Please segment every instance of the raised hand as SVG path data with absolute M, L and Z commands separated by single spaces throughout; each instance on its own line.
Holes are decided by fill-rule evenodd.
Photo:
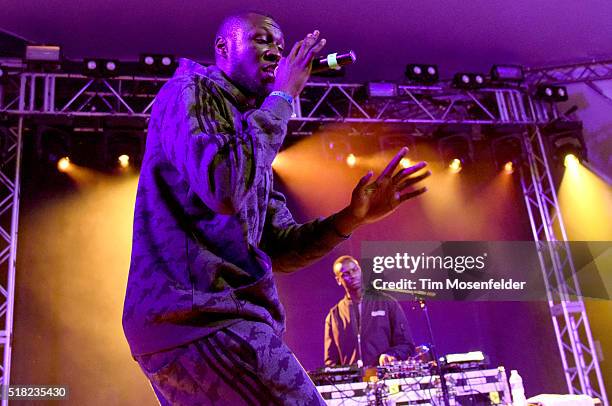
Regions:
M 305 39 L 296 43 L 287 56 L 282 58 L 279 63 L 276 73 L 274 88 L 277 91 L 282 91 L 296 98 L 301 92 L 310 76 L 312 61 L 318 52 L 322 49 L 326 42 L 325 38 L 319 40 L 319 30 L 313 32 L 308 34 Z
M 393 175 L 400 161 L 406 154 L 408 150 L 405 146 L 393 158 L 375 181 L 369 182 L 373 175 L 371 171 L 360 179 L 352 194 L 351 202 L 347 210 L 354 218 L 354 222 L 358 224 L 365 224 L 374 222 L 383 218 L 392 213 L 402 202 L 420 195 L 426 191 L 426 187 L 416 188 L 412 187 L 432 174 L 428 171 L 419 175 L 413 175 L 426 167 L 426 163 L 422 162 L 402 170 Z

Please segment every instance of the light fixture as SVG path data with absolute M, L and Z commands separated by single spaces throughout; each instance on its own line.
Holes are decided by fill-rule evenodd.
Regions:
M 586 146 L 582 132 L 583 127 L 581 121 L 557 121 L 551 126 L 543 128 L 543 134 L 548 138 L 552 149 L 554 161 L 559 165 L 565 164 L 567 157 L 568 163 L 575 159 L 581 162 L 588 159 Z M 568 155 L 573 155 L 574 158 L 568 158 Z
M 524 81 L 524 71 L 521 65 L 494 65 L 491 69 L 491 76 L 492 80 L 502 82 L 509 82 L 520 83 Z
M 61 171 L 66 171 L 70 164 L 70 159 L 73 143 L 72 137 L 69 128 L 65 126 L 56 126 L 38 125 L 34 136 L 36 153 L 40 162 L 46 165 L 54 166 Z
M 492 156 L 495 164 L 498 171 L 503 171 L 510 174 L 525 161 L 525 155 L 522 143 L 522 137 L 518 134 L 508 134 L 506 135 L 494 136 L 494 134 L 490 144 Z
M 356 165 L 357 161 L 357 157 L 352 153 L 350 153 L 346 158 L 346 162 L 348 166 L 352 168 L 353 167 Z
M 536 93 L 536 97 L 542 100 L 550 102 L 558 102 L 567 101 L 568 97 L 567 88 L 563 86 L 556 86 L 543 84 L 537 86 Z
M 465 89 L 476 89 L 484 87 L 487 83 L 486 76 L 480 73 L 475 73 L 461 72 L 455 74 L 453 80 L 453 84 L 456 88 Z
M 177 61 L 175 55 L 165 54 L 149 54 L 145 53 L 140 55 L 139 61 L 140 67 L 145 73 L 160 75 L 169 76 L 173 74 L 177 66 Z
M 389 97 L 393 97 L 397 96 L 397 85 L 393 83 L 385 82 L 367 82 L 367 93 L 368 97 L 379 98 Z
M 69 157 L 61 157 L 57 162 L 57 169 L 61 172 L 67 172 L 69 169 L 71 165 L 71 162 Z
M 135 124 L 133 128 L 123 127 L 112 127 L 110 122 L 106 121 L 103 133 L 104 147 L 103 162 L 104 168 L 109 170 L 124 169 L 129 167 L 138 166 L 141 162 L 144 149 L 143 141 L 144 139 L 144 129 Z
M 121 154 L 117 159 L 121 168 L 127 168 L 129 165 L 130 159 L 129 155 L 125 154 Z
M 113 77 L 119 75 L 119 61 L 114 59 L 89 58 L 83 61 L 83 75 L 91 77 Z
M 61 47 L 54 45 L 27 45 L 25 51 L 25 58 L 24 58 L 26 62 L 43 63 L 49 63 L 56 64 L 61 61 Z
M 438 151 L 445 165 L 447 165 L 452 171 L 457 172 L 461 170 L 466 165 L 473 162 L 474 152 L 473 142 L 469 133 L 458 133 L 446 135 L 444 129 L 438 129 L 433 133 L 439 138 L 438 143 Z
M 570 153 L 565 156 L 564 161 L 564 166 L 569 169 L 577 167 L 579 165 L 580 161 L 574 154 Z
M 439 71 L 437 65 L 423 64 L 408 64 L 405 71 L 405 75 L 410 81 L 418 83 L 427 84 L 431 84 L 435 83 L 439 81 Z
M 463 166 L 460 158 L 453 158 L 450 162 L 448 166 L 451 171 L 451 172 L 456 173 L 460 172 Z

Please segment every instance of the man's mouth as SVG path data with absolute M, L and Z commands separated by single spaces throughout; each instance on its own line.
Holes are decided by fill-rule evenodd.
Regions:
M 263 67 L 262 70 L 263 72 L 270 76 L 275 77 L 276 69 L 278 65 L 274 64 L 273 64 Z

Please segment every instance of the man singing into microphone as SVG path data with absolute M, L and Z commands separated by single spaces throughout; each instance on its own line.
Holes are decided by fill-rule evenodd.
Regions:
M 269 17 L 252 11 L 227 17 L 220 26 L 214 44 L 216 64 L 207 68 L 183 59 L 173 78 L 159 92 L 152 111 L 135 206 L 132 256 L 122 323 L 133 355 L 150 381 L 161 404 L 180 405 L 324 405 L 322 398 L 282 339 L 285 317 L 271 272 L 291 272 L 323 256 L 360 226 L 390 214 L 400 203 L 426 191 L 413 186 L 429 174 L 414 175 L 426 165 L 422 163 L 394 173 L 406 150 L 402 149 L 375 180 L 370 172 L 357 183 L 347 207 L 329 217 L 297 225 L 286 206 L 284 196 L 273 189 L 271 163 L 285 138 L 294 98 L 300 94 L 309 77 L 313 58 L 326 44 L 317 31 L 310 33 L 283 57 L 284 39 L 278 24 Z

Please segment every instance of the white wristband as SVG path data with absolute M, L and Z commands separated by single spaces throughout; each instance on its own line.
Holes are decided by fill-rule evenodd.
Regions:
M 284 92 L 280 91 L 272 91 L 270 94 L 270 96 L 276 96 L 280 97 L 289 103 L 290 106 L 293 107 L 293 97 L 290 95 Z

